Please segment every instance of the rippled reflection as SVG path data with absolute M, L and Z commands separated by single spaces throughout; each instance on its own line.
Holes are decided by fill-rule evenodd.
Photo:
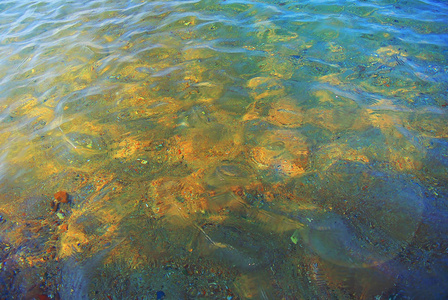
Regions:
M 315 1 L 209 0 L 195 1 L 31 1 L 7 0 L 0 2 L 0 238 L 0 298 L 11 299 L 443 299 L 448 296 L 447 223 L 448 138 L 447 115 L 447 40 L 448 6 L 440 1 Z

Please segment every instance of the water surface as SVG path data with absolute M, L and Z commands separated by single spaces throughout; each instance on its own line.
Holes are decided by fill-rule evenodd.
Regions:
M 267 1 L 216 0 L 192 1 L 2 1 L 0 5 L 0 298 L 23 299 L 441 299 L 448 296 L 448 209 L 447 205 L 448 155 L 447 99 L 448 85 L 448 7 L 442 0 Z M 54 200 L 56 192 L 68 192 L 68 203 Z

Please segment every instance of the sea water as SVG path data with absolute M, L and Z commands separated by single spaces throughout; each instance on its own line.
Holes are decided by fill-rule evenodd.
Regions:
M 448 296 L 448 187 L 448 62 L 448 4 L 437 0 L 292 0 L 115 1 L 0 1 L 0 299 L 441 299 Z

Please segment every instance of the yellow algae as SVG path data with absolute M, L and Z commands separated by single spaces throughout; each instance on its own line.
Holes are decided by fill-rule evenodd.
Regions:
M 386 142 L 385 146 L 388 150 L 387 158 L 393 167 L 400 171 L 405 171 L 420 170 L 423 165 L 422 160 L 424 156 L 425 152 L 423 152 L 419 149 L 420 145 L 415 143 L 416 139 L 415 140 L 411 137 L 405 136 L 406 132 L 406 129 L 398 130 L 403 126 L 400 118 L 396 116 L 391 116 L 384 113 L 380 114 L 380 113 L 371 112 L 369 115 L 371 121 L 373 125 L 379 127 L 384 135 Z
M 444 54 L 431 51 L 423 51 L 421 52 L 416 54 L 415 57 L 421 60 L 430 61 L 444 61 L 446 58 Z
M 37 169 L 38 167 L 36 175 L 41 178 L 43 178 L 50 175 L 58 173 L 62 168 L 63 167 L 61 164 L 57 164 L 54 162 L 44 160 L 44 162 L 36 165 Z
M 203 77 L 203 72 L 207 72 L 207 68 L 203 67 L 205 66 L 194 62 L 190 62 L 187 67 L 187 71 L 186 71 L 184 76 L 185 86 L 184 90 L 189 87 L 192 86 L 198 86 L 199 82 L 206 82 L 204 81 L 208 79 Z
M 112 65 L 107 65 L 100 71 L 99 75 L 103 75 L 110 70 L 111 66 Z
M 282 99 L 277 101 L 271 105 L 271 109 L 269 111 L 269 115 L 267 116 L 267 120 L 272 123 L 279 126 L 290 127 L 296 127 L 302 125 L 304 117 L 303 115 L 303 111 L 297 107 L 294 103 L 293 99 Z
M 366 130 L 371 127 L 371 123 L 369 119 L 367 110 L 357 110 L 357 118 L 355 118 L 353 124 L 352 122 L 351 128 L 352 130 L 361 131 Z
M 296 159 L 290 160 L 283 159 L 279 161 L 279 166 L 284 174 L 285 174 L 290 177 L 294 177 L 305 173 L 306 171 L 308 152 L 304 151 L 302 155 L 302 157 Z
M 244 46 L 243 47 L 243 48 L 248 50 L 250 51 L 254 51 L 257 49 L 255 47 L 246 45 Z
M 251 157 L 257 164 L 258 168 L 265 169 L 267 169 L 274 161 L 272 158 L 279 154 L 275 151 L 269 150 L 263 147 L 255 147 L 251 149 Z
M 271 80 L 271 78 L 267 77 L 256 77 L 251 79 L 250 79 L 247 84 L 248 87 L 251 88 L 255 88 L 262 84 L 263 84 Z
M 336 52 L 341 52 L 345 51 L 344 47 L 343 47 L 340 45 L 334 42 L 329 42 L 328 44 L 328 48 L 329 48 L 331 52 L 338 53 Z
M 397 48 L 398 47 L 390 46 L 386 46 L 378 49 L 375 51 L 379 54 L 382 54 L 390 56 L 395 55 L 401 53 Z
M 76 79 L 78 82 L 87 83 L 92 81 L 96 75 L 96 74 L 89 65 L 81 69 L 80 70 L 76 75 Z
M 182 179 L 166 178 L 161 178 L 156 180 L 151 183 L 151 189 L 149 192 L 150 197 L 154 198 L 154 202 L 150 205 L 152 209 L 157 216 L 162 216 L 166 214 L 173 216 L 177 215 L 185 219 L 190 217 L 188 215 L 202 211 L 207 208 L 207 200 L 205 196 L 205 189 L 198 181 L 203 175 L 201 170 Z
M 269 75 L 277 77 L 283 79 L 290 79 L 294 73 L 294 66 L 289 62 L 291 61 L 284 60 L 274 56 L 269 56 L 263 60 L 261 64 L 261 70 L 269 74 Z
M 335 163 L 342 161 L 349 161 L 367 163 L 371 162 L 368 156 L 367 149 L 363 148 L 358 150 L 359 149 L 354 149 L 345 144 L 337 143 L 330 143 L 325 148 L 320 150 L 316 155 L 316 159 L 315 163 L 322 169 L 327 169 Z
M 22 116 L 28 114 L 34 110 L 39 104 L 38 99 L 32 95 L 28 94 L 29 95 L 25 95 L 20 99 L 13 104 L 14 109 L 13 114 L 17 116 Z
M 395 116 L 391 116 L 387 114 L 383 113 L 378 113 L 373 110 L 369 109 L 367 110 L 370 121 L 371 122 L 373 126 L 378 127 L 383 129 L 390 128 L 397 124 L 398 120 Z
M 111 42 L 115 40 L 115 37 L 109 35 L 105 35 L 103 36 L 104 38 L 107 42 Z
M 308 166 L 309 150 L 305 140 L 294 132 L 286 130 L 276 130 L 278 131 L 269 132 L 265 134 L 262 140 L 261 146 L 254 147 L 250 149 L 250 157 L 259 169 L 278 169 L 283 174 L 292 177 L 305 173 Z
M 120 76 L 124 77 L 129 81 L 140 81 L 147 78 L 149 74 L 145 73 L 146 72 L 139 71 L 139 68 L 150 68 L 150 66 L 141 64 L 129 64 L 131 65 L 127 65 L 123 68 L 121 68 L 119 72 Z
M 211 164 L 224 159 L 231 159 L 241 153 L 244 149 L 241 144 L 241 129 L 236 123 L 224 129 L 220 123 L 213 122 L 209 123 L 210 117 L 206 116 L 216 117 L 214 114 L 198 109 L 201 107 L 194 107 L 187 111 L 189 112 L 182 123 L 180 128 L 190 128 L 182 134 L 177 135 L 170 139 L 171 149 L 169 152 L 175 160 L 181 159 L 188 163 L 198 167 L 202 167 L 207 164 Z M 225 122 L 229 116 L 220 114 L 215 118 Z
M 409 129 L 413 130 L 425 137 L 442 138 L 448 138 L 448 126 L 445 125 L 448 123 L 448 118 L 444 115 L 439 115 L 435 116 L 430 113 L 421 113 L 413 116 L 402 122 L 407 125 L 405 127 Z
M 284 88 L 280 81 L 274 77 L 257 77 L 250 79 L 247 83 L 247 87 L 253 90 L 250 93 L 254 100 L 259 100 L 264 98 L 276 96 L 280 96 L 284 94 Z
M 358 108 L 348 108 L 343 106 L 337 109 L 324 109 L 314 108 L 307 110 L 304 114 L 307 118 L 306 120 L 312 123 L 327 129 L 334 132 L 354 128 L 366 128 L 369 123 L 359 117 L 363 116 Z
M 327 83 L 334 86 L 339 85 L 340 85 L 344 82 L 342 82 L 339 74 L 328 74 L 330 75 L 320 76 L 318 80 L 324 83 Z M 320 91 L 316 91 L 315 94 L 318 98 L 322 98 L 324 99 L 328 97 L 328 96 L 322 93 L 326 91 L 318 90 Z
M 201 59 L 205 59 L 213 57 L 217 54 L 210 49 L 205 48 L 189 48 L 182 52 L 182 54 L 183 58 L 188 61 L 188 60 Z
M 160 252 L 157 251 L 157 249 L 144 249 L 141 245 L 139 246 L 133 245 L 136 244 L 129 241 L 120 241 L 119 247 L 114 247 L 106 258 L 104 263 L 107 265 L 113 265 L 118 263 L 122 266 L 131 270 L 138 271 L 144 267 L 150 265 L 155 261 L 162 256 Z
M 177 147 L 180 151 L 179 153 L 187 163 L 192 164 L 195 166 L 203 166 L 224 159 L 231 159 L 241 153 L 243 149 L 240 144 L 235 143 L 230 136 L 218 141 L 211 140 L 208 135 L 200 131 L 197 131 L 188 137 L 187 139 L 181 138 Z
M 113 206 L 112 199 L 109 194 L 96 201 L 88 201 L 81 207 L 74 209 L 70 217 L 67 222 L 66 230 L 61 232 L 58 256 L 61 259 L 81 252 L 88 251 L 96 252 L 104 249 L 104 245 L 111 242 L 116 236 L 119 222 L 126 216 L 125 211 L 129 211 L 129 205 L 125 205 Z M 101 187 L 91 197 L 91 199 L 97 198 L 99 193 L 101 193 L 104 186 L 102 184 L 111 182 L 107 178 L 101 177 L 95 177 L 95 182 L 99 182 Z M 80 220 L 84 220 L 87 216 L 91 221 L 95 220 L 102 227 L 93 228 L 88 226 L 88 222 L 80 222 Z M 113 191 L 117 193 L 121 191 L 121 188 L 118 184 Z
M 258 22 L 254 24 L 256 26 L 254 26 L 257 30 L 257 38 L 262 39 L 266 37 L 274 37 L 276 34 L 275 30 L 280 28 L 272 22 L 267 20 L 259 20 Z
M 269 106 L 265 103 L 261 101 L 255 101 L 248 105 L 246 109 L 246 113 L 242 116 L 242 121 L 248 121 L 261 118 L 262 117 L 266 114 L 269 108 Z
M 60 243 L 58 255 L 61 258 L 68 257 L 73 255 L 77 253 L 83 252 L 83 248 L 90 242 L 86 234 L 82 230 L 81 226 L 76 224 L 70 223 L 68 230 L 61 235 L 60 239 Z
M 9 131 L 3 131 L 5 132 L 0 132 L 0 144 L 6 145 L 6 143 L 11 137 L 12 133 Z
M 333 103 L 335 102 L 334 95 L 328 91 L 324 90 L 318 90 L 314 92 L 314 95 L 318 98 L 319 102 L 323 103 L 330 102 L 328 103 Z
M 427 248 L 437 254 L 428 225 L 418 228 L 420 209 L 415 203 L 444 196 L 445 140 L 448 136 L 443 89 L 443 55 L 417 44 L 405 48 L 392 34 L 383 31 L 359 32 L 360 48 L 343 28 L 346 24 L 323 17 L 317 24 L 315 14 L 340 12 L 340 7 L 324 4 L 271 3 L 265 7 L 224 2 L 219 6 L 203 0 L 172 6 L 146 1 L 121 9 L 101 5 L 73 15 L 76 24 L 51 22 L 45 26 L 36 24 L 32 11 L 24 20 L 30 27 L 12 24 L 17 43 L 11 38 L 4 39 L 3 94 L 0 140 L 0 248 L 5 284 L 21 287 L 25 298 L 113 298 L 140 297 L 141 291 L 150 291 L 152 298 L 175 297 L 222 299 L 251 298 L 343 298 L 353 294 L 366 298 L 393 293 L 392 284 L 407 290 L 396 281 L 386 288 L 372 284 L 393 266 L 387 261 L 404 249 L 394 264 L 405 270 L 413 247 Z M 67 191 L 71 201 L 55 206 L 53 197 L 57 191 Z M 374 22 L 391 22 L 377 11 Z M 72 11 L 63 5 L 57 11 L 62 16 Z M 244 26 L 236 26 L 235 18 L 244 18 Z M 77 295 L 78 282 L 86 294 Z M 396 28 L 407 22 L 397 17 Z M 41 290 L 31 295 L 32 284 Z M 0 292 L 0 297 L 21 297 Z M 402 271 L 403 282 L 410 282 Z M 381 263 L 383 268 L 369 268 Z M 405 220 L 415 220 L 412 226 Z
M 280 35 L 276 34 L 276 35 L 269 38 L 270 41 L 273 42 L 279 42 L 290 41 L 294 39 L 297 39 L 299 36 L 296 32 L 288 31 L 288 34 Z
M 413 154 L 406 151 L 393 151 L 392 149 L 389 158 L 390 162 L 393 167 L 399 171 L 410 171 L 421 170 L 423 166 L 423 161 L 422 163 L 421 157 L 403 156 L 406 155 Z

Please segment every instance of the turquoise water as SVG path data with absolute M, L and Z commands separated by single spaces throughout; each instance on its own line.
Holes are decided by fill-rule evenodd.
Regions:
M 442 299 L 448 297 L 448 187 L 448 95 L 448 5 L 442 1 L 368 1 L 38 1 L 0 1 L 0 299 Z

